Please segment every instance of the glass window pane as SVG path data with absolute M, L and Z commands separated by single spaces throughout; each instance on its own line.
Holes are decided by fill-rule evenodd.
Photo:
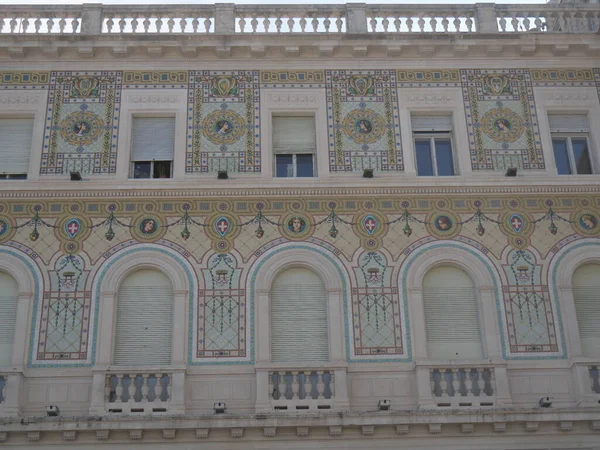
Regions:
M 554 153 L 558 174 L 571 174 L 571 170 L 569 160 L 567 146 L 567 141 L 565 137 L 560 139 L 556 138 L 552 140 Z
M 293 177 L 293 155 L 276 155 L 276 177 Z
M 153 177 L 156 178 L 171 178 L 171 161 L 155 161 L 154 164 L 154 170 Z
M 417 174 L 420 176 L 434 176 L 433 168 L 433 164 L 431 154 L 430 140 L 428 139 L 426 140 L 415 140 L 415 148 L 417 168 Z
M 435 139 L 435 140 L 437 171 L 438 176 L 450 176 L 454 175 L 454 168 L 451 143 L 450 139 Z
M 314 177 L 313 158 L 313 154 L 296 154 L 296 159 L 297 177 Z
M 572 138 L 571 141 L 573 149 L 575 163 L 576 169 L 577 174 L 592 174 L 592 169 L 588 146 L 588 142 L 586 138 Z
M 150 161 L 146 161 L 142 162 L 134 162 L 133 177 L 134 178 L 151 178 L 151 165 L 152 165 Z

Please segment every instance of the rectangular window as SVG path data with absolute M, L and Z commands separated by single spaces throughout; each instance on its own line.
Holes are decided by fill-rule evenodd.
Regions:
M 26 179 L 29 168 L 30 156 L 34 122 L 33 118 L 0 118 L 0 180 L 15 179 Z
M 273 116 L 273 146 L 275 177 L 316 177 L 316 137 L 315 120 L 313 116 Z
M 132 130 L 131 177 L 144 179 L 147 178 L 172 178 L 172 167 L 174 151 L 175 117 L 134 117 L 132 121 Z
M 422 116 L 412 116 L 411 120 L 415 149 L 417 174 L 420 176 L 450 176 L 455 175 L 455 166 L 452 148 L 452 117 L 447 115 L 441 116 Z
M 580 174 L 593 174 L 593 169 L 590 145 L 588 120 L 586 114 L 551 114 L 548 116 L 552 140 L 552 144 L 557 170 L 559 175 Z

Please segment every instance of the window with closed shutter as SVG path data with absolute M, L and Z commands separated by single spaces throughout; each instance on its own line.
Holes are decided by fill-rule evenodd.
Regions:
M 18 286 L 16 281 L 12 276 L 0 271 L 0 367 L 8 367 L 12 365 L 12 353 L 14 337 L 16 316 L 18 293 Z
M 304 268 L 291 268 L 279 274 L 273 283 L 270 294 L 271 312 L 271 354 L 273 363 L 324 362 L 329 361 L 327 307 L 327 297 L 324 283 L 316 273 Z
M 117 317 L 114 356 L 113 361 L 115 365 L 139 365 L 150 366 L 171 364 L 173 325 L 173 288 L 171 282 L 163 273 L 153 270 L 140 270 L 128 276 L 121 285 L 118 292 L 117 305 Z
M 133 178 L 170 178 L 172 174 L 172 163 L 174 156 L 175 124 L 175 117 L 134 117 L 132 121 L 132 148 L 131 155 Z
M 32 118 L 0 118 L 0 175 L 4 178 L 11 178 L 18 175 L 24 176 L 28 173 L 34 121 Z
M 272 127 L 273 133 L 272 148 L 274 155 L 274 173 L 276 177 L 314 177 L 316 173 L 316 137 L 315 118 L 312 116 L 273 116 Z
M 583 355 L 587 357 L 600 357 L 600 264 L 587 264 L 580 267 L 574 272 L 572 281 L 573 293 L 580 337 Z
M 470 278 L 463 270 L 450 266 L 442 266 L 430 270 L 424 278 L 422 290 L 425 318 L 428 358 L 433 360 L 462 359 L 481 359 L 483 355 L 480 332 L 479 317 L 475 288 Z

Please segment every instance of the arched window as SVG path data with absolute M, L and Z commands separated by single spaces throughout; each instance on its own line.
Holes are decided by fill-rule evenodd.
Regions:
M 118 291 L 116 331 L 113 363 L 117 365 L 171 365 L 172 355 L 173 319 L 173 305 L 174 295 L 172 283 L 163 273 L 155 270 L 139 270 L 129 275 L 122 283 Z
M 483 355 L 480 332 L 479 317 L 475 288 L 471 279 L 463 270 L 450 266 L 441 266 L 428 271 L 423 280 L 423 298 L 427 340 L 428 359 L 480 359 Z
M 272 362 L 325 362 L 329 360 L 327 307 L 327 296 L 323 280 L 315 273 L 310 270 L 302 268 L 292 268 L 284 271 L 276 277 L 271 288 L 270 298 L 271 308 L 271 356 Z
M 13 343 L 15 328 L 18 293 L 18 286 L 16 280 L 11 276 L 4 272 L 0 272 L 0 367 L 6 367 L 11 366 Z
M 572 286 L 581 344 L 583 355 L 589 357 L 600 357 L 600 264 L 594 263 L 580 266 L 573 274 Z

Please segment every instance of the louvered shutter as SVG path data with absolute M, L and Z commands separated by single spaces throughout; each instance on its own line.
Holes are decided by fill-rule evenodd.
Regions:
M 175 117 L 162 117 L 158 118 L 142 117 L 134 117 L 132 124 L 132 161 L 172 161 L 174 153 L 175 121 Z
M 437 360 L 460 359 L 479 359 L 483 357 L 476 294 L 472 282 L 466 273 L 459 269 L 452 267 L 438 267 L 428 272 L 424 279 L 422 291 L 426 326 L 428 358 Z
M 554 132 L 588 132 L 589 128 L 587 115 L 583 114 L 549 114 L 548 117 L 550 130 Z
M 0 119 L 0 173 L 5 174 L 27 174 L 29 170 L 30 157 L 34 120 L 29 118 L 17 118 L 15 119 Z
M 279 275 L 274 282 L 270 293 L 271 311 L 271 354 L 273 363 L 288 362 L 294 363 L 303 362 L 325 362 L 329 361 L 327 314 L 327 297 L 324 284 L 320 277 L 310 270 L 299 268 L 293 268 L 285 271 Z
M 12 352 L 15 328 L 16 314 L 17 310 L 18 288 L 16 281 L 8 274 L 0 272 L 0 367 L 8 367 L 12 365 Z
M 413 115 L 411 118 L 411 126 L 413 132 L 429 132 L 433 131 L 442 132 L 452 132 L 452 115 L 434 115 L 430 116 L 422 115 Z
M 596 264 L 587 264 L 577 269 L 573 275 L 572 287 L 582 349 L 583 355 L 587 357 L 600 357 L 600 265 Z
M 316 138 L 315 121 L 314 117 L 303 116 L 299 117 L 273 116 L 273 153 L 315 153 L 316 149 Z
M 140 270 L 127 277 L 119 288 L 117 303 L 117 318 L 114 357 L 114 365 L 171 365 L 173 325 L 173 288 L 169 279 L 162 273 L 152 270 Z

